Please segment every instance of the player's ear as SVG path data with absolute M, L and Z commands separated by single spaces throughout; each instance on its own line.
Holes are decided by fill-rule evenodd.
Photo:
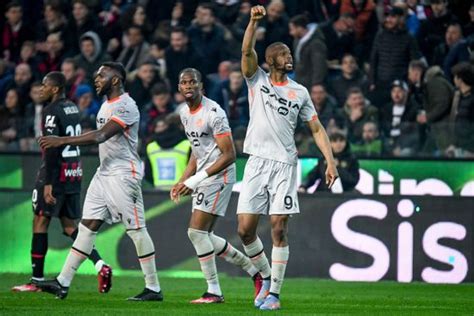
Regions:
M 112 80 L 112 85 L 119 85 L 120 83 L 120 79 L 117 77 L 113 77 Z

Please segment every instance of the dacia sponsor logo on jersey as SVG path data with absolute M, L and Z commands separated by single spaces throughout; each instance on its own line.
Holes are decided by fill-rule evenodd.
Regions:
M 297 103 L 293 101 L 288 100 L 271 92 L 271 91 L 267 86 L 263 85 L 262 85 L 260 91 L 264 93 L 268 96 L 270 100 L 272 99 L 276 101 L 280 104 L 280 106 L 272 104 L 270 101 L 265 102 L 265 104 L 274 110 L 275 110 L 280 114 L 284 116 L 288 115 L 290 109 L 294 109 L 299 110 L 301 106 Z
M 190 131 L 188 132 L 186 132 L 187 137 L 197 137 L 199 138 L 204 136 L 208 136 L 210 134 L 205 132 Z

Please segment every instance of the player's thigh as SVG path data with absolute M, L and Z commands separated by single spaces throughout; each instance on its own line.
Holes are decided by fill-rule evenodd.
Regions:
M 269 160 L 263 159 L 253 156 L 251 156 L 247 162 L 244 170 L 244 174 L 242 182 L 241 191 L 239 195 L 237 210 L 237 214 L 266 214 L 269 206 L 269 197 L 267 188 L 270 174 L 269 173 Z
M 213 215 L 220 216 L 224 216 L 226 212 L 231 196 L 232 192 L 232 184 L 214 184 L 205 186 L 197 187 L 192 196 L 192 207 L 193 211 L 198 210 Z
M 44 198 L 44 186 L 38 186 L 33 190 L 32 195 L 32 205 L 34 214 L 39 216 L 52 217 L 59 217 L 60 210 L 63 204 L 64 200 L 62 194 L 55 194 L 53 191 L 53 195 L 56 199 L 56 204 L 52 205 L 53 204 L 47 204 Z
M 97 172 L 92 179 L 90 183 L 85 197 L 82 215 L 82 219 L 93 220 L 102 220 L 107 222 L 112 223 L 105 199 L 104 194 L 105 187 L 100 176 Z
M 80 201 L 80 193 L 74 193 L 72 194 L 64 194 L 63 196 L 64 202 L 63 200 L 62 206 L 60 210 L 59 216 L 68 218 L 72 220 L 80 219 L 82 214 L 81 210 Z
M 138 229 L 146 226 L 145 223 L 145 219 L 143 199 L 140 180 L 130 176 L 113 175 L 111 176 L 104 177 L 108 187 L 104 193 L 107 206 L 114 222 L 122 221 L 127 229 Z
M 299 213 L 299 205 L 298 201 L 296 180 L 297 178 L 297 170 L 296 166 L 281 163 L 280 162 L 272 175 L 269 190 L 271 198 L 270 199 L 271 203 L 269 213 L 270 215 L 287 214 L 295 214 Z

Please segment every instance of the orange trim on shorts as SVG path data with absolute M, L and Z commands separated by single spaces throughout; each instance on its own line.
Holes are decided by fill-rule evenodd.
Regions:
M 219 192 L 217 192 L 215 201 L 214 201 L 211 212 L 213 214 L 215 214 L 215 208 L 217 204 L 220 194 L 220 190 Z
M 273 265 L 273 263 L 282 264 L 287 264 L 288 261 L 279 261 L 273 260 L 272 263 Z
M 231 135 L 231 132 L 226 132 L 219 134 L 215 134 L 214 136 L 215 138 L 219 138 L 229 136 Z
M 83 254 L 71 248 L 70 252 L 71 250 L 71 254 L 72 253 L 82 258 L 86 258 L 88 257 Z
M 127 126 L 123 121 L 118 118 L 114 116 L 110 118 L 112 119 L 111 120 L 115 122 L 121 126 L 121 127 L 125 129 Z
M 227 179 L 228 181 L 227 176 L 227 169 L 224 170 L 223 178 L 224 180 L 224 184 L 227 184 Z
M 133 178 L 136 178 L 136 169 L 134 164 L 132 160 L 130 161 L 131 165 L 132 173 Z
M 135 204 L 134 208 L 134 212 L 136 224 L 136 227 L 137 229 L 140 228 L 139 225 L 138 217 L 137 208 Z

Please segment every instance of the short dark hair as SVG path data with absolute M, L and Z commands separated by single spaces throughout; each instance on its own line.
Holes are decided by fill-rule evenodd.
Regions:
M 126 71 L 122 63 L 118 62 L 112 62 L 108 61 L 110 62 L 104 62 L 100 65 L 103 66 L 110 68 L 116 72 L 121 76 L 121 79 L 122 83 L 125 81 L 126 77 Z
M 66 83 L 66 79 L 63 73 L 62 73 L 58 71 L 54 71 L 49 73 L 44 77 L 49 81 L 52 82 L 53 86 L 57 87 L 62 91 L 64 90 Z
M 65 58 L 62 63 L 63 64 L 68 63 L 73 65 L 74 69 L 77 69 L 77 63 L 75 59 L 70 57 L 66 58 Z
M 307 28 L 307 26 L 309 23 L 310 22 L 308 16 L 305 14 L 298 14 L 300 15 L 296 15 L 289 20 L 289 23 L 293 24 L 298 27 L 298 26 L 300 27 Z
M 141 25 L 131 24 L 133 25 L 130 25 L 126 30 L 127 35 L 131 29 L 138 29 L 143 36 L 144 32 L 143 27 L 139 26 Z
M 187 73 L 194 73 L 196 76 L 199 82 L 202 82 L 202 76 L 199 70 L 198 70 L 194 68 L 186 68 L 182 70 L 181 70 L 179 74 L 178 78 L 180 78 L 182 74 Z
M 409 68 L 413 68 L 418 69 L 424 72 L 427 68 L 427 63 L 421 60 L 412 60 L 409 64 Z
M 154 45 L 158 48 L 160 49 L 164 49 L 169 46 L 169 42 L 167 40 L 160 38 L 156 39 L 152 42 L 152 45 Z
M 453 76 L 457 77 L 463 81 L 466 84 L 470 86 L 474 86 L 474 66 L 472 65 L 468 62 L 461 62 L 452 67 L 452 72 Z
M 10 1 L 7 5 L 5 9 L 6 9 L 6 11 L 10 10 L 11 8 L 20 7 L 22 10 L 22 6 L 20 2 L 21 1 L 14 0 L 12 1 Z
M 187 36 L 187 32 L 185 28 L 182 26 L 176 26 L 172 28 L 170 33 L 181 33 L 185 35 L 186 36 Z
M 36 81 L 32 83 L 30 89 L 31 89 L 35 87 L 41 87 L 42 85 L 43 84 L 39 81 Z
M 362 94 L 363 96 L 363 92 L 360 88 L 356 87 L 354 87 L 350 88 L 347 92 L 347 96 L 351 95 L 352 94 Z
M 334 132 L 329 135 L 329 139 L 331 142 L 340 141 L 346 141 L 347 139 L 345 135 L 343 133 L 339 132 L 335 131 L 337 132 Z
M 152 87 L 151 92 L 152 96 L 167 94 L 171 93 L 166 84 L 161 83 L 157 83 Z
M 200 4 L 197 6 L 211 11 L 212 15 L 215 16 L 215 10 L 213 4 L 209 2 L 205 2 Z

